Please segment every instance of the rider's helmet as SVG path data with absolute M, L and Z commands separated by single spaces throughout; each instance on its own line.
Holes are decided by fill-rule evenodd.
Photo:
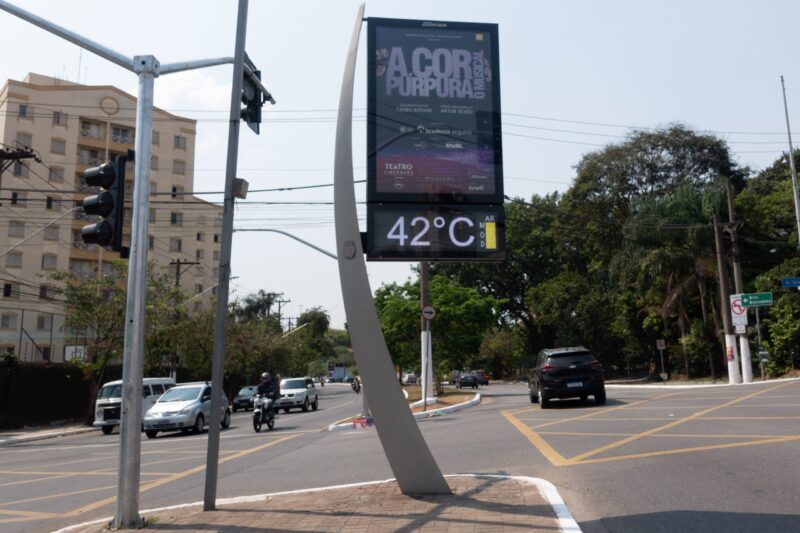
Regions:
M 270 376 L 269 372 L 265 372 L 261 374 L 261 378 L 262 380 L 266 380 L 270 378 Z

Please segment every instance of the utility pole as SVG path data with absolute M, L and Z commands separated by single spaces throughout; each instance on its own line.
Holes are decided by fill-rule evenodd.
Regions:
M 182 272 L 181 266 L 185 265 L 189 268 L 200 263 L 196 261 L 182 261 L 180 257 L 175 260 L 171 260 L 170 265 L 176 265 L 176 271 L 175 288 L 180 290 L 180 281 L 183 270 Z M 170 377 L 177 380 L 177 369 L 180 360 L 177 347 L 178 345 L 176 337 L 175 342 L 175 349 L 172 354 L 170 362 Z M 180 312 L 178 308 L 177 301 L 176 303 L 173 318 L 176 324 L 180 318 Z
M 34 151 L 30 147 L 14 148 L 5 147 L 0 150 L 0 191 L 2 187 L 2 175 L 10 166 L 16 162 L 26 159 L 33 159 L 40 164 L 42 161 Z
M 736 294 L 743 294 L 744 290 L 743 285 L 740 258 L 740 254 L 737 237 L 737 233 L 739 225 L 735 220 L 733 197 L 733 188 L 729 177 L 726 182 L 729 223 L 726 227 L 726 231 L 730 234 L 731 242 L 732 259 L 734 276 L 734 283 Z M 749 341 L 745 326 L 745 334 L 738 334 L 742 371 L 742 382 L 749 383 L 753 381 L 752 365 Z
M 791 135 L 785 86 L 783 77 L 781 74 L 781 83 L 782 87 L 785 116 L 789 146 L 788 158 L 790 165 L 792 181 L 793 196 L 795 209 L 795 215 L 798 234 L 798 247 L 800 247 L 800 196 L 798 192 L 798 184 L 793 145 Z
M 280 299 L 275 301 L 275 302 L 278 306 L 278 311 L 277 316 L 279 324 L 280 324 L 282 315 L 281 313 L 282 307 L 283 304 L 292 302 L 288 299 Z M 283 295 L 281 292 L 281 296 Z
M 731 325 L 728 280 L 726 271 L 727 267 L 723 259 L 722 246 L 719 216 L 715 214 L 713 220 L 717 259 L 719 276 L 720 308 L 722 316 L 726 350 L 726 359 L 728 368 L 729 384 L 741 383 L 736 346 L 736 337 L 732 334 Z
M 423 403 L 426 407 L 428 398 L 432 396 L 431 392 L 433 382 L 431 368 L 431 361 L 432 355 L 431 351 L 432 341 L 431 343 L 430 321 L 424 317 L 421 317 L 421 373 L 420 378 Z M 425 307 L 430 305 L 429 280 L 429 263 L 426 261 L 420 261 L 420 312 Z
M 182 273 L 186 271 L 181 269 L 182 265 L 187 267 L 187 270 L 193 266 L 201 264 L 197 261 L 192 261 L 182 260 L 179 258 L 171 261 L 169 266 L 176 266 L 176 276 L 175 287 L 180 289 L 180 280 Z

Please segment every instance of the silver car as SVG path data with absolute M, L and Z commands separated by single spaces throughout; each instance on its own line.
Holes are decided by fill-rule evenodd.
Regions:
M 298 378 L 285 378 L 280 381 L 280 397 L 276 403 L 276 409 L 282 409 L 287 414 L 292 407 L 300 408 L 305 412 L 310 409 L 317 410 L 318 406 L 318 397 L 317 390 L 311 377 L 300 377 Z
M 155 438 L 160 431 L 171 431 L 180 430 L 187 432 L 202 433 L 210 419 L 211 409 L 211 385 L 205 382 L 180 384 L 172 388 L 160 397 L 156 403 L 145 414 L 143 422 L 145 432 L 148 438 Z M 227 397 L 223 394 L 221 398 L 221 426 L 224 430 L 230 426 L 231 412 Z

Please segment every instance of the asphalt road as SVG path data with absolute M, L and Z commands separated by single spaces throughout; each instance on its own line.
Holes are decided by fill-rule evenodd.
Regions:
M 501 473 L 541 477 L 554 483 L 585 532 L 701 531 L 705 532 L 800 531 L 800 408 L 800 381 L 731 387 L 685 389 L 609 389 L 607 406 L 575 401 L 554 402 L 552 409 L 543 410 L 528 401 L 524 385 L 495 385 L 479 389 L 485 399 L 478 407 L 420 422 L 423 433 L 444 473 Z M 273 432 L 253 433 L 247 412 L 234 414 L 232 429 L 222 432 L 218 492 L 220 498 L 392 478 L 374 429 L 320 432 L 332 422 L 360 411 L 360 398 L 348 386 L 326 386 L 322 391 L 319 412 L 281 414 Z M 0 531 L 43 531 L 113 514 L 116 485 L 117 434 L 108 437 L 98 433 L 0 448 Z M 166 435 L 153 440 L 143 440 L 141 509 L 203 500 L 206 435 Z

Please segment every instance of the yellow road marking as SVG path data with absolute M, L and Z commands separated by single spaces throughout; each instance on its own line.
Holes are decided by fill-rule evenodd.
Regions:
M 60 516 L 60 515 L 53 513 L 47 513 L 27 511 L 0 510 L 0 514 L 25 517 L 27 519 L 41 519 L 54 518 Z M 18 521 L 18 519 L 13 519 L 11 520 L 0 520 L 0 523 L 4 523 L 8 521 Z
M 109 486 L 73 491 L 59 494 L 55 494 L 7 502 L 0 503 L 0 506 L 7 506 L 33 502 L 81 494 L 91 492 L 116 489 L 117 485 L 109 485 Z
M 563 466 L 568 464 L 566 458 L 559 453 L 535 432 L 526 425 L 517 419 L 507 411 L 501 411 L 502 415 L 524 435 L 528 438 L 531 442 L 550 462 L 556 466 Z
M 42 477 L 33 479 L 21 480 L 19 481 L 0 484 L 0 487 L 5 487 L 21 485 L 50 480 L 59 479 L 70 477 L 75 477 L 70 474 L 68 475 L 52 475 L 48 477 Z
M 205 464 L 195 467 L 159 480 L 153 481 L 140 487 L 140 494 L 149 490 L 205 470 Z M 219 464 L 234 460 L 297 437 L 297 434 L 293 434 L 271 441 L 259 446 L 245 450 L 239 452 L 219 460 Z M 111 504 L 116 501 L 116 495 L 73 510 L 61 515 L 65 517 L 73 517 Z
M 752 393 L 711 408 L 695 413 L 691 415 L 640 433 L 620 440 L 587 452 L 574 456 L 570 460 L 574 462 L 580 461 L 606 451 L 614 449 L 629 443 L 662 431 L 701 417 L 705 415 L 741 402 L 760 395 L 786 386 L 787 385 L 780 385 Z
M 792 435 L 772 435 L 720 434 L 708 435 L 686 434 L 657 434 L 648 436 L 648 438 L 696 438 L 700 439 L 705 438 L 713 439 L 730 438 L 755 439 L 767 439 L 785 437 L 795 437 Z M 539 433 L 542 435 L 567 436 L 597 436 L 620 437 L 625 437 L 635 435 L 635 433 L 607 433 L 585 432 L 544 431 Z
M 621 455 L 612 457 L 576 460 L 574 458 L 569 460 L 569 465 L 580 465 L 644 458 L 658 456 L 711 450 L 765 444 L 796 441 L 800 440 L 800 436 L 788 436 L 784 437 L 780 437 L 743 442 L 720 444 L 658 451 L 633 454 Z

